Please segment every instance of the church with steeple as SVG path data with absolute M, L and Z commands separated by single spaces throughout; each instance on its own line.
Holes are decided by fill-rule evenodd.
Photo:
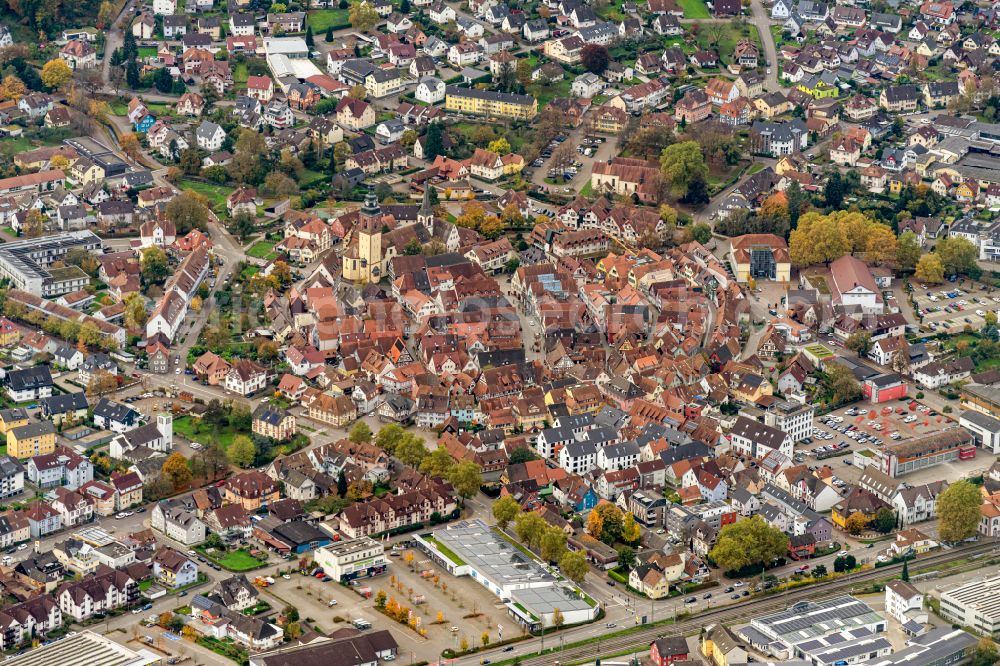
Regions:
M 361 283 L 376 283 L 386 276 L 389 263 L 395 256 L 402 253 L 407 243 L 415 241 L 422 244 L 428 242 L 435 232 L 435 218 L 430 199 L 430 187 L 425 190 L 420 208 L 412 204 L 380 206 L 374 191 L 370 189 L 358 214 L 358 219 L 351 240 L 342 257 L 342 278 L 346 281 Z M 396 228 L 389 231 L 385 230 L 389 223 Z
M 375 192 L 371 188 L 366 196 L 364 204 L 359 213 L 359 217 L 355 232 L 350 244 L 343 256 L 342 273 L 343 279 L 356 282 L 378 282 L 385 273 L 385 260 L 382 247 L 383 224 L 381 211 Z

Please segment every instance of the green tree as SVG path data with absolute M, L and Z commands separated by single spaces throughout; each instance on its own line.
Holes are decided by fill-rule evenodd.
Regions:
M 855 352 L 859 357 L 867 354 L 870 350 L 872 346 L 871 333 L 867 331 L 857 331 L 850 336 L 845 343 L 845 347 L 850 350 Z
M 420 468 L 420 472 L 438 478 L 447 478 L 453 467 L 455 467 L 456 462 L 444 447 L 440 446 L 425 457 L 421 463 Z
M 803 192 L 800 185 L 797 181 L 793 181 L 786 191 L 786 195 L 788 200 L 789 227 L 794 228 L 797 224 L 800 216 L 808 203 L 808 198 Z
M 348 434 L 348 440 L 357 444 L 370 442 L 373 434 L 369 426 L 363 421 L 359 419 L 352 427 Z
M 558 562 L 562 555 L 566 551 L 567 535 L 563 530 L 554 526 L 550 526 L 542 532 L 539 549 L 542 559 L 549 562 Z
M 690 232 L 692 239 L 704 245 L 710 241 L 712 237 L 712 228 L 706 223 L 696 223 L 690 227 Z
M 507 465 L 516 465 L 534 460 L 541 460 L 541 456 L 540 456 L 526 446 L 523 446 L 516 448 L 507 461 Z
M 709 557 L 725 571 L 736 571 L 748 567 L 766 565 L 787 552 L 789 538 L 782 531 L 769 525 L 759 515 L 724 526 L 720 532 L 715 547 L 709 552 Z
M 228 230 L 242 242 L 255 233 L 257 228 L 255 216 L 248 211 L 242 210 L 232 217 L 227 225 Z
M 337 493 L 339 497 L 344 498 L 346 495 L 348 489 L 348 485 L 344 471 L 342 468 L 338 475 L 337 482 Z
M 618 565 L 629 571 L 634 566 L 636 558 L 635 550 L 629 546 L 621 546 L 618 550 Z
M 568 551 L 559 559 L 559 568 L 562 573 L 571 580 L 578 584 L 582 583 L 586 575 L 589 570 L 589 566 L 584 551 Z
M 325 43 L 332 43 L 334 39 L 333 26 L 328 26 L 324 39 Z
M 501 529 L 506 529 L 507 525 L 515 519 L 520 513 L 520 506 L 516 499 L 510 495 L 503 495 L 492 503 L 492 514 L 498 525 Z
M 877 513 L 872 523 L 872 527 L 880 533 L 887 534 L 895 528 L 896 524 L 896 514 L 890 509 L 883 506 Z
M 432 161 L 439 155 L 444 155 L 443 134 L 443 129 L 440 123 L 435 122 L 429 124 L 424 137 L 423 146 L 423 153 L 425 161 Z M 430 183 L 426 183 L 425 186 L 430 187 Z
M 183 191 L 168 202 L 165 211 L 166 218 L 174 223 L 178 234 L 186 234 L 193 229 L 198 229 L 202 231 L 207 231 L 207 225 L 209 214 L 209 210 L 206 200 L 196 192 L 188 191 Z
M 305 39 L 306 45 L 310 48 L 314 47 L 314 37 L 313 32 L 311 26 L 307 26 L 307 30 L 306 32 Z
M 395 453 L 396 457 L 405 464 L 411 467 L 418 468 L 427 454 L 428 453 L 422 438 L 411 433 L 406 433 L 397 446 Z
M 824 187 L 824 198 L 827 206 L 832 209 L 839 209 L 845 196 L 846 187 L 842 177 L 839 171 L 834 170 L 830 175 Z
M 540 546 L 542 536 L 549 525 L 536 512 L 523 512 L 518 515 L 514 522 L 514 532 L 520 541 L 530 548 L 534 549 Z
M 256 446 L 250 438 L 244 435 L 236 435 L 227 450 L 227 457 L 232 464 L 245 468 L 251 466 L 254 462 L 256 458 L 257 450 Z
M 811 575 L 816 579 L 825 577 L 827 574 L 827 569 L 825 565 L 818 565 L 813 568 Z
M 707 178 L 708 168 L 698 142 L 694 141 L 687 141 L 670 145 L 663 149 L 660 160 L 662 176 L 676 198 L 687 195 L 690 184 L 700 178 L 703 182 Z
M 363 2 L 357 0 L 351 4 L 349 12 L 349 21 L 351 25 L 357 32 L 364 33 L 370 32 L 378 22 L 380 18 L 374 7 L 373 3 Z
M 934 252 L 940 259 L 946 275 L 961 274 L 966 275 L 973 274 L 977 276 L 979 271 L 977 265 L 978 251 L 975 245 L 965 238 L 955 236 L 938 240 Z
M 862 393 L 861 387 L 851 370 L 842 364 L 830 364 L 826 372 L 828 388 L 833 392 L 833 403 L 843 403 L 852 401 L 858 399 Z
M 481 469 L 477 464 L 471 461 L 460 461 L 450 470 L 448 479 L 460 497 L 467 499 L 477 495 L 482 484 Z
M 921 256 L 921 249 L 918 237 L 911 231 L 908 230 L 899 235 L 897 242 L 895 262 L 897 267 L 901 270 L 908 271 L 914 270 Z
M 141 259 L 141 274 L 147 285 L 158 283 L 165 279 L 170 272 L 167 262 L 167 255 L 160 247 L 153 245 L 142 250 Z
M 904 560 L 903 566 L 900 577 L 903 582 L 909 582 L 910 578 L 908 567 L 908 560 Z
M 980 509 L 982 502 L 978 487 L 964 479 L 954 483 L 938 496 L 937 501 L 938 527 L 938 536 L 945 542 L 954 543 L 976 535 L 981 516 Z
M 406 433 L 404 429 L 398 424 L 390 423 L 381 428 L 375 438 L 375 443 L 388 454 L 393 455 L 396 448 Z

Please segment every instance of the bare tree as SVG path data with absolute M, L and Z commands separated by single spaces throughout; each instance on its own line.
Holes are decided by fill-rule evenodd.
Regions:
M 552 167 L 558 169 L 564 169 L 572 165 L 574 158 L 574 150 L 572 146 L 569 142 L 564 142 L 557 147 L 553 153 L 552 158 Z

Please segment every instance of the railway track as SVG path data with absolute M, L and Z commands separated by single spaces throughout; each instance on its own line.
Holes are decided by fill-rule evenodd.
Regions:
M 741 623 L 764 614 L 785 609 L 797 601 L 822 599 L 844 593 L 869 582 L 883 579 L 901 570 L 903 565 L 899 563 L 865 571 L 821 585 L 810 585 L 754 600 L 704 611 L 673 625 L 650 626 L 646 629 L 600 641 L 600 646 L 594 643 L 534 656 L 522 656 L 520 662 L 521 666 L 553 666 L 559 664 L 570 664 L 596 658 L 603 654 L 616 654 L 630 650 L 644 651 L 652 641 L 661 637 L 694 634 L 707 625 L 721 622 L 728 624 Z M 921 570 L 958 559 L 999 552 L 1000 546 L 994 541 L 952 549 L 916 561 Z M 480 653 L 458 663 L 475 664 L 485 655 Z

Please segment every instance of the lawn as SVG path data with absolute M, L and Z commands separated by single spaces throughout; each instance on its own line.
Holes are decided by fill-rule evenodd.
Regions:
M 684 18 L 693 19 L 701 19 L 710 18 L 710 14 L 704 0 L 679 0 L 679 4 L 684 12 Z
M 306 189 L 310 186 L 316 185 L 326 181 L 329 177 L 327 174 L 309 169 L 304 169 L 299 178 L 299 183 L 302 188 Z M 395 113 L 391 115 L 395 117 Z
M 208 553 L 206 549 L 199 547 L 197 550 L 208 558 L 230 571 L 239 572 L 244 572 L 259 568 L 265 563 L 252 556 L 247 550 L 241 549 L 227 552 L 221 557 L 218 556 L 218 552 Z
M 120 100 L 115 100 L 108 103 L 110 107 L 113 115 L 117 116 L 122 117 L 127 115 L 128 109 L 127 103 Z
M 529 85 L 527 89 L 527 93 L 537 98 L 538 102 L 538 108 L 541 109 L 550 102 L 553 98 L 560 97 L 569 97 L 572 83 L 569 79 L 562 79 L 564 80 L 552 82 L 547 85 L 536 83 Z
M 242 62 L 237 64 L 233 72 L 233 82 L 239 84 L 245 84 L 248 79 L 248 68 L 246 63 Z
M 218 185 L 189 180 L 190 179 L 182 179 L 179 183 L 182 189 L 194 191 L 206 197 L 209 201 L 214 212 L 218 214 L 225 214 L 226 210 L 226 201 L 228 197 L 232 192 L 234 188 L 222 185 Z
M 247 251 L 247 255 L 255 258 L 271 260 L 278 255 L 273 251 L 274 247 L 274 243 L 270 241 L 262 240 L 251 246 Z
M 319 38 L 331 27 L 336 30 L 340 28 L 349 27 L 349 9 L 327 9 L 308 11 L 308 23 L 314 34 Z
M 588 179 L 585 184 L 580 190 L 579 194 L 584 197 L 588 197 L 592 195 L 592 180 Z
M 174 432 L 179 435 L 190 441 L 199 441 L 204 444 L 208 436 L 215 432 L 215 428 L 205 425 L 189 416 L 181 416 L 173 420 Z M 235 430 L 228 426 L 218 430 L 218 441 L 224 448 L 228 448 L 236 434 Z
M 260 271 L 259 267 L 255 265 L 248 265 L 244 267 L 239 276 L 241 281 L 245 281 Z
M 157 55 L 157 51 L 158 51 L 156 47 L 138 47 L 137 51 L 139 59 L 144 59 L 158 56 Z
M 733 50 L 740 39 L 747 38 L 759 47 L 760 43 L 758 31 L 755 26 L 749 24 L 737 25 L 727 23 L 721 24 L 704 25 L 697 34 L 697 48 L 705 50 L 715 50 L 724 61 L 728 62 L 732 55 Z

